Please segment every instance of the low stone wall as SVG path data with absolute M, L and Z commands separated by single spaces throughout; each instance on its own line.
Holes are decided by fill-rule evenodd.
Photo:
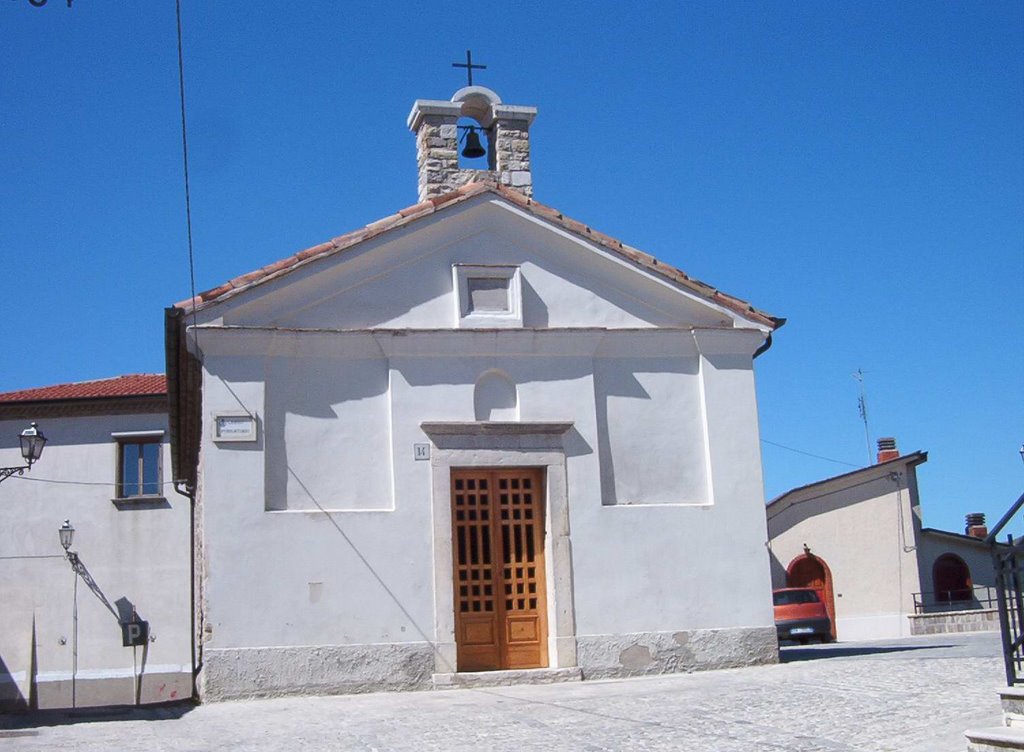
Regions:
M 908 616 L 912 635 L 923 635 L 970 632 L 998 631 L 1000 627 L 998 609 L 973 609 L 930 614 L 917 614 Z

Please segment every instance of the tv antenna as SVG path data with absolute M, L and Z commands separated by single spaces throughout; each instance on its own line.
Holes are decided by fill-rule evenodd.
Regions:
M 865 373 L 861 368 L 859 368 L 852 376 L 859 384 L 858 408 L 864 427 L 866 446 L 867 451 L 868 465 L 873 464 L 872 459 L 872 451 L 868 423 L 868 415 L 866 398 Z

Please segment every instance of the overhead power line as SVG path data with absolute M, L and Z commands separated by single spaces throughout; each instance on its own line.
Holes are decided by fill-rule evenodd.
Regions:
M 192 309 L 194 326 L 196 319 L 195 309 L 196 295 L 195 272 L 190 204 L 189 161 L 188 156 L 186 120 L 185 92 L 183 59 L 181 8 L 180 0 L 176 0 L 177 42 L 181 123 L 183 155 L 186 220 L 190 282 Z
M 803 455 L 851 467 L 858 468 L 863 466 L 816 454 L 781 444 L 762 438 L 761 441 L 767 444 Z
M 62 485 L 89 486 L 98 487 L 103 486 L 112 487 L 118 484 L 113 481 L 87 481 L 50 479 L 37 477 L 19 476 L 14 476 L 14 480 L 28 482 L 52 484 Z M 168 480 L 170 481 L 160 481 L 157 485 L 166 486 L 170 486 L 182 481 Z

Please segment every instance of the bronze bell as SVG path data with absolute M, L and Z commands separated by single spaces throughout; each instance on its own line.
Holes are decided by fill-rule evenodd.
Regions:
M 462 152 L 462 156 L 468 158 L 477 158 L 485 155 L 486 151 L 481 144 L 480 138 L 475 128 L 470 128 L 467 133 L 465 139 L 465 146 Z

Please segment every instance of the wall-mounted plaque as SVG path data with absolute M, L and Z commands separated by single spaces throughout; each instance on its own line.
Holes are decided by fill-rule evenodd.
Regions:
M 250 442 L 256 440 L 256 416 L 244 413 L 221 413 L 214 416 L 213 427 L 213 440 L 220 442 Z

